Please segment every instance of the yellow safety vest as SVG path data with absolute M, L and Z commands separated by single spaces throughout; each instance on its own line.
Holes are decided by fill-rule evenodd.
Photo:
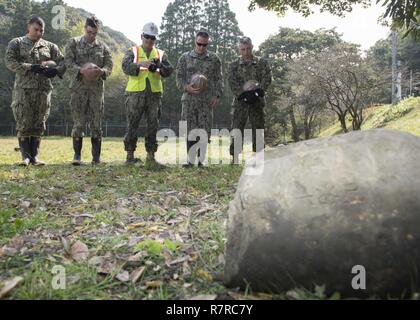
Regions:
M 146 87 L 146 79 L 149 79 L 152 93 L 163 93 L 163 85 L 161 77 L 159 70 L 155 73 L 151 72 L 146 68 L 141 67 L 138 76 L 129 76 L 129 80 L 126 89 L 127 92 L 140 92 L 145 91 Z M 134 63 L 139 63 L 149 61 L 156 59 L 162 60 L 163 52 L 157 49 L 158 48 L 153 48 L 148 59 L 145 52 L 141 46 L 136 46 L 132 48 L 134 55 Z

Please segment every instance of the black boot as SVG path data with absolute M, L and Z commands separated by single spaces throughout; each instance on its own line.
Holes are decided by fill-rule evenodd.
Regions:
M 35 166 L 44 166 L 45 164 L 45 162 L 39 160 L 38 157 L 39 150 L 41 139 L 40 137 L 31 137 L 30 139 L 31 157 L 31 163 Z
M 135 158 L 134 151 L 127 151 L 126 161 L 126 165 L 132 165 L 138 163 L 142 164 L 142 163 L 141 159 L 137 158 Z
M 30 138 L 28 137 L 23 137 L 18 139 L 19 143 L 19 147 L 22 155 L 22 162 L 18 165 L 23 166 L 28 166 L 31 162 L 31 157 L 30 142 Z
M 91 138 L 92 148 L 92 164 L 96 165 L 101 163 L 100 157 L 101 153 L 101 145 L 102 141 L 101 138 Z
M 81 152 L 83 144 L 83 138 L 73 137 L 73 142 L 74 156 L 73 158 L 72 165 L 76 166 L 80 166 L 81 164 Z
M 155 156 L 155 152 L 151 151 L 150 150 L 147 154 L 145 165 L 144 165 L 146 169 L 154 171 L 162 170 L 162 169 L 166 168 L 164 165 L 156 161 Z
M 126 162 L 126 164 L 132 164 L 136 163 L 136 160 L 134 155 L 134 151 L 127 151 Z
M 187 141 L 187 162 L 188 160 L 187 164 L 184 164 L 183 167 L 188 169 L 193 167 L 194 166 L 195 156 L 190 156 L 190 149 L 194 146 L 196 142 L 194 141 Z
M 203 149 L 198 149 L 197 153 L 198 161 L 198 166 L 199 168 L 203 168 L 204 167 L 204 163 L 207 152 L 207 145 L 203 145 L 202 148 Z M 201 155 L 203 155 L 203 159 L 201 162 Z

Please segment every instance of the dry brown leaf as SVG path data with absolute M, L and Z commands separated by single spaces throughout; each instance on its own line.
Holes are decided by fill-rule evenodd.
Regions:
M 24 209 L 28 209 L 31 205 L 31 202 L 26 200 L 22 201 L 21 202 L 21 207 L 26 208 Z
M 134 255 L 129 257 L 128 260 L 130 262 L 139 262 L 143 257 L 147 256 L 147 253 L 146 253 L 142 251 L 138 252 L 138 253 Z
M 206 213 L 215 209 L 208 207 L 205 208 L 203 208 L 198 210 L 193 213 L 196 215 L 198 215 Z
M 146 284 L 147 288 L 158 288 L 162 286 L 163 284 L 163 282 L 159 280 L 155 281 L 147 281 Z
M 4 282 L 4 284 L 0 291 L 0 299 L 2 299 L 13 289 L 21 282 L 23 281 L 23 278 L 19 276 L 16 277 L 10 280 Z
M 140 243 L 140 239 L 141 241 L 143 237 L 130 237 L 127 245 L 128 247 L 132 247 L 136 245 L 139 241 Z
M 147 224 L 144 222 L 140 222 L 142 223 L 138 223 L 132 224 L 128 226 L 127 227 L 128 230 L 132 230 L 142 227 L 143 227 Z
M 129 272 L 124 270 L 125 271 L 120 272 L 116 277 L 116 279 L 117 279 L 122 282 L 127 282 L 131 279 L 130 278 Z
M 104 261 L 103 262 L 98 268 L 97 271 L 99 274 L 108 274 L 115 273 L 116 270 L 118 266 L 117 265 L 116 261 L 110 260 L 109 259 Z
M 144 272 L 145 271 L 145 267 L 142 267 L 132 272 L 130 276 L 130 279 L 132 283 L 136 283 L 142 275 Z
M 66 253 L 70 255 L 70 245 L 67 239 L 63 237 L 60 237 L 61 242 Z
M 94 266 L 99 265 L 103 263 L 105 259 L 105 257 L 97 256 L 93 256 L 95 257 L 90 258 L 88 262 L 88 264 Z
M 70 254 L 73 259 L 77 262 L 79 262 L 86 261 L 89 256 L 89 250 L 87 246 L 82 242 L 78 240 L 72 246 L 70 250 Z
M 189 260 L 190 258 L 190 256 L 185 256 L 174 260 L 170 262 L 169 263 L 170 266 L 173 265 L 177 264 L 182 263 Z
M 156 232 L 160 231 L 160 227 L 155 225 L 153 226 L 152 226 L 146 229 L 146 231 L 150 233 L 155 232 Z
M 177 209 L 180 214 L 185 216 L 189 216 L 191 212 L 191 209 L 186 207 L 178 207 Z

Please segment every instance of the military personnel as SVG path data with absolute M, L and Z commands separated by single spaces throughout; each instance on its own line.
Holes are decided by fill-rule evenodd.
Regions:
M 193 129 L 201 129 L 207 132 L 208 141 L 200 141 L 200 137 L 193 141 L 187 140 L 188 163 L 183 166 L 185 168 L 192 168 L 195 162 L 196 156 L 198 156 L 198 166 L 202 166 L 205 158 L 207 145 L 210 140 L 211 129 L 213 117 L 213 110 L 220 102 L 220 98 L 223 92 L 223 84 L 221 62 L 218 56 L 214 53 L 207 50 L 209 43 L 209 34 L 206 32 L 198 32 L 195 39 L 195 47 L 192 51 L 184 53 L 180 58 L 178 62 L 176 75 L 177 85 L 183 93 L 181 101 L 182 103 L 182 120 L 187 121 L 187 130 L 189 135 Z M 207 88 L 203 90 L 192 85 L 191 80 L 196 74 L 205 76 L 207 80 Z M 190 149 L 199 141 L 201 145 L 197 153 Z
M 264 149 L 264 142 L 261 146 L 257 146 L 257 129 L 264 130 L 265 124 L 265 100 L 264 96 L 272 81 L 271 71 L 267 61 L 253 55 L 253 45 L 250 37 L 242 37 L 239 42 L 239 49 L 240 57 L 229 65 L 228 76 L 228 80 L 231 90 L 235 96 L 232 105 L 232 130 L 239 129 L 242 135 L 242 139 L 235 137 L 235 139 L 239 139 L 243 143 L 244 135 L 244 129 L 249 118 L 252 128 L 253 153 Z M 233 158 L 232 163 L 238 163 L 238 157 L 242 150 L 243 144 L 241 144 L 239 150 L 235 150 L 234 139 L 230 147 L 230 153 Z
M 147 124 L 147 129 L 145 137 L 145 146 L 147 153 L 147 157 L 145 166 L 151 168 L 159 168 L 163 167 L 155 161 L 155 154 L 158 148 L 157 137 L 156 137 L 159 126 L 159 121 L 161 113 L 161 104 L 163 89 L 162 78 L 169 77 L 173 71 L 173 67 L 168 59 L 167 54 L 155 47 L 155 42 L 158 35 L 158 26 L 151 22 L 144 25 L 141 37 L 142 43 L 140 46 L 134 46 L 127 51 L 122 62 L 122 70 L 130 77 L 126 89 L 126 99 L 125 103 L 127 120 L 127 130 L 124 140 L 125 150 L 127 153 L 126 164 L 133 164 L 140 160 L 133 156 L 137 146 L 138 136 L 138 129 L 142 116 L 145 116 Z
M 57 45 L 42 39 L 45 29 L 45 23 L 42 18 L 33 15 L 29 20 L 27 26 L 27 32 L 26 36 L 16 38 L 10 41 L 7 48 L 5 56 L 5 63 L 8 69 L 17 74 L 16 75 L 13 93 L 13 100 L 11 105 L 16 123 L 16 128 L 22 159 L 21 165 L 28 166 L 30 163 L 36 166 L 46 165 L 38 159 L 41 138 L 44 134 L 46 122 L 50 113 L 52 85 L 51 79 L 58 75 L 62 77 L 65 71 L 63 57 Z
M 86 19 L 83 36 L 72 38 L 67 45 L 65 51 L 65 62 L 72 81 L 70 86 L 71 92 L 70 105 L 73 121 L 73 127 L 72 132 L 74 155 L 72 164 L 77 166 L 81 164 L 81 152 L 83 144 L 84 129 L 88 121 L 91 133 L 92 155 L 92 164 L 98 164 L 102 162 L 100 158 L 102 142 L 102 121 L 104 113 L 104 82 L 108 79 L 111 74 L 113 66 L 112 57 L 109 49 L 105 43 L 97 39 L 97 35 L 100 27 L 98 19 L 94 16 Z

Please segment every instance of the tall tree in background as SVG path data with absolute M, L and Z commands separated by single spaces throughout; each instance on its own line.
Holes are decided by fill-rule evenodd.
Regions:
M 329 12 L 335 15 L 342 16 L 347 12 L 351 12 L 354 5 L 358 4 L 366 7 L 374 3 L 381 4 L 383 8 L 383 17 L 391 19 L 394 26 L 399 29 L 405 29 L 406 34 L 420 35 L 420 0 L 333 0 L 250 0 L 249 10 L 253 10 L 256 6 L 276 12 L 280 15 L 284 15 L 289 8 L 308 17 L 313 12 L 313 7 L 318 7 L 321 12 Z
M 260 45 L 260 55 L 268 60 L 272 66 L 273 78 L 273 84 L 269 91 L 267 101 L 267 133 L 269 140 L 275 140 L 280 134 L 279 130 L 288 130 L 288 123 L 290 123 L 290 135 L 294 141 L 300 141 L 300 136 L 303 131 L 296 118 L 295 111 L 294 94 L 292 88 L 293 82 L 290 78 L 289 64 L 303 56 L 309 54 L 314 54 L 343 41 L 335 30 L 319 30 L 312 32 L 304 30 L 288 28 L 281 28 L 278 33 L 270 37 Z
M 403 98 L 411 95 L 416 96 L 420 96 L 420 44 L 417 38 L 412 35 L 404 37 L 404 31 L 400 31 L 398 34 L 397 60 L 401 62 L 398 69 L 402 74 L 402 94 Z M 391 46 L 391 36 L 386 39 L 382 39 L 376 42 L 367 52 L 366 61 L 372 68 L 376 75 L 378 86 L 372 93 L 374 96 L 372 100 L 378 103 L 391 103 L 391 81 L 392 77 L 391 72 L 392 57 Z

